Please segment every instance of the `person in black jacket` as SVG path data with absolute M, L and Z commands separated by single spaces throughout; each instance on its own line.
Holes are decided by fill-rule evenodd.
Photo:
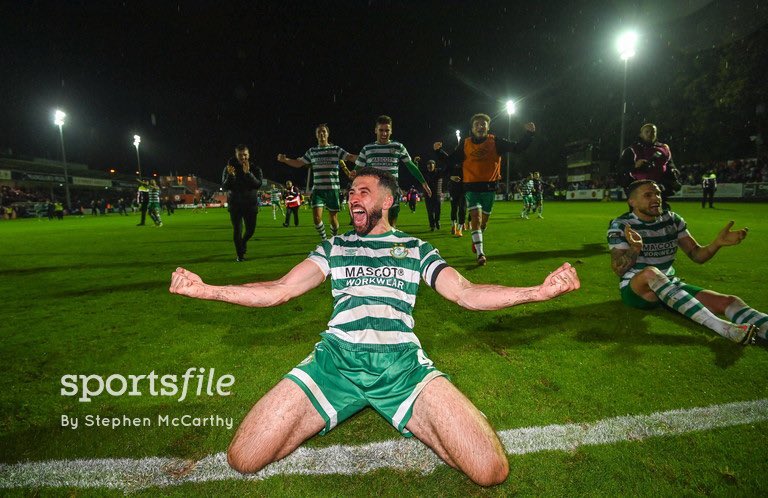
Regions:
M 251 167 L 249 163 L 249 149 L 243 144 L 236 146 L 235 157 L 229 159 L 222 176 L 223 187 L 228 190 L 228 207 L 233 228 L 233 238 L 237 256 L 236 261 L 240 262 L 245 260 L 245 255 L 247 251 L 247 242 L 253 235 L 255 231 L 258 208 L 258 190 L 261 186 L 263 181 L 263 174 L 261 169 L 257 167 Z M 246 229 L 243 233 L 243 223 Z
M 440 222 L 442 195 L 443 178 L 446 168 L 437 168 L 435 160 L 429 160 L 426 169 L 423 174 L 426 181 L 432 192 L 432 196 L 427 197 L 425 201 L 431 231 L 440 229 Z

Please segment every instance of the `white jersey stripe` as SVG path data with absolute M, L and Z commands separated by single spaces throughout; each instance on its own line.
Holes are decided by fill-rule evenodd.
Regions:
M 370 317 L 375 317 L 378 319 L 386 319 L 399 320 L 405 323 L 408 327 L 412 329 L 414 325 L 413 317 L 409 314 L 401 312 L 388 305 L 363 305 L 339 312 L 328 324 L 331 327 L 345 323 Z
M 375 295 L 378 297 L 382 297 L 399 299 L 405 302 L 412 307 L 415 305 L 416 295 L 408 294 L 404 293 L 398 289 L 392 287 L 378 286 L 372 286 L 375 290 Z M 336 289 L 332 290 L 332 296 L 335 298 L 339 296 L 371 297 L 371 291 L 361 287 L 350 287 L 343 289 Z M 337 304 L 342 304 L 344 301 L 342 297 Z
M 393 331 L 385 331 L 369 329 L 365 329 L 357 330 L 352 333 L 347 332 L 337 328 L 329 327 L 327 331 L 339 339 L 346 342 L 354 344 L 373 344 L 396 345 L 404 343 L 412 343 L 421 348 L 420 342 L 415 334 L 411 332 Z

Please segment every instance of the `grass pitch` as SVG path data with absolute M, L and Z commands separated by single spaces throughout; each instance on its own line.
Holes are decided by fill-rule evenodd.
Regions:
M 178 211 L 160 228 L 136 227 L 137 215 L 0 222 L 0 293 L 2 300 L 0 366 L 0 462 L 113 458 L 175 457 L 196 460 L 225 450 L 237 425 L 255 401 L 310 352 L 332 311 L 329 283 L 276 309 L 253 309 L 183 298 L 167 293 L 171 271 L 181 265 L 214 285 L 275 279 L 304 258 L 318 242 L 309 211 L 301 211 L 301 227 L 284 228 L 263 209 L 245 263 L 236 263 L 228 217 L 224 209 L 198 213 Z M 591 423 L 607 418 L 767 398 L 768 349 L 757 347 L 740 348 L 681 316 L 662 310 L 647 313 L 623 307 L 618 298 L 618 279 L 611 273 L 605 234 L 609 220 L 625 211 L 624 203 L 547 203 L 543 219 L 520 220 L 518 203 L 497 202 L 485 239 L 488 266 L 476 268 L 468 234 L 459 240 L 449 236 L 448 205 L 443 205 L 442 230 L 430 233 L 422 203 L 414 215 L 403 205 L 398 228 L 434 243 L 446 260 L 473 282 L 533 286 L 566 260 L 578 268 L 582 289 L 552 301 L 492 312 L 469 312 L 449 303 L 423 284 L 416 307 L 414 328 L 429 356 L 484 413 L 498 430 L 557 424 Z M 387 470 L 352 476 L 276 476 L 260 481 L 221 481 L 142 490 L 138 494 L 205 495 L 427 495 L 458 496 L 491 494 L 558 495 L 768 495 L 768 422 L 757 423 L 619 443 L 510 456 L 511 477 L 501 486 L 484 490 L 445 465 L 428 474 Z M 694 237 L 704 245 L 731 219 L 751 230 L 742 245 L 722 249 L 708 264 L 698 266 L 679 253 L 677 273 L 696 285 L 739 296 L 758 310 L 768 311 L 765 286 L 768 246 L 764 204 L 720 204 L 718 209 L 701 209 L 698 204 L 676 201 L 672 207 L 685 218 Z M 87 404 L 59 394 L 63 374 L 182 374 L 192 366 L 236 377 L 231 396 L 152 397 L 100 395 Z M 63 414 L 82 419 L 87 415 L 143 417 L 217 415 L 234 418 L 235 427 L 80 427 L 76 430 L 60 426 Z M 367 443 L 400 438 L 394 429 L 368 409 L 306 445 L 312 448 Z M 57 488 L 46 492 L 84 494 L 123 494 L 120 490 Z M 2 491 L 28 494 L 30 488 Z M 341 213 L 342 229 L 346 229 L 347 214 Z

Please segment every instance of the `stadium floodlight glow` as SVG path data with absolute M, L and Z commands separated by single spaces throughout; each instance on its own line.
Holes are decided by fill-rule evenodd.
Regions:
M 66 114 L 62 111 L 57 109 L 54 114 L 54 124 L 60 127 L 64 125 L 65 123 Z
M 62 160 L 64 168 L 64 184 L 67 208 L 68 212 L 71 212 L 71 200 L 69 188 L 68 171 L 65 149 L 63 134 L 63 126 L 65 123 L 66 113 L 58 109 L 54 113 L 54 124 L 59 127 L 60 135 L 60 141 L 62 152 Z
M 459 129 L 455 130 L 455 134 L 458 142 L 460 143 L 461 139 L 461 133 Z
M 636 48 L 638 37 L 637 33 L 633 31 L 627 31 L 619 36 L 617 43 L 617 46 L 621 59 L 625 61 L 632 57 L 636 54 Z
M 617 46 L 620 57 L 624 62 L 623 98 L 621 121 L 621 125 L 619 151 L 619 157 L 623 153 L 624 147 L 626 108 L 628 62 L 630 58 L 636 54 L 636 47 L 638 39 L 638 34 L 634 31 L 627 31 L 620 35 L 617 42 Z
M 516 105 L 514 101 L 510 100 L 509 99 L 506 103 L 506 111 L 509 117 L 510 116 L 516 113 Z
M 134 145 L 136 149 L 137 161 L 137 170 L 136 174 L 140 177 L 141 177 L 141 166 L 140 162 L 139 145 L 141 142 L 141 137 L 137 134 L 133 136 L 134 140 L 133 145 Z

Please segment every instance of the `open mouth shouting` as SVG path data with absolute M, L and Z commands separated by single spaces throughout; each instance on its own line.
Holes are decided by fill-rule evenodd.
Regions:
M 359 205 L 355 205 L 350 207 L 351 214 L 353 223 L 356 229 L 364 227 L 367 223 L 368 219 L 368 214 L 363 207 Z
M 372 231 L 381 219 L 383 215 L 383 210 L 374 208 L 369 212 L 361 205 L 356 203 L 349 206 L 354 228 L 358 235 L 366 235 Z

